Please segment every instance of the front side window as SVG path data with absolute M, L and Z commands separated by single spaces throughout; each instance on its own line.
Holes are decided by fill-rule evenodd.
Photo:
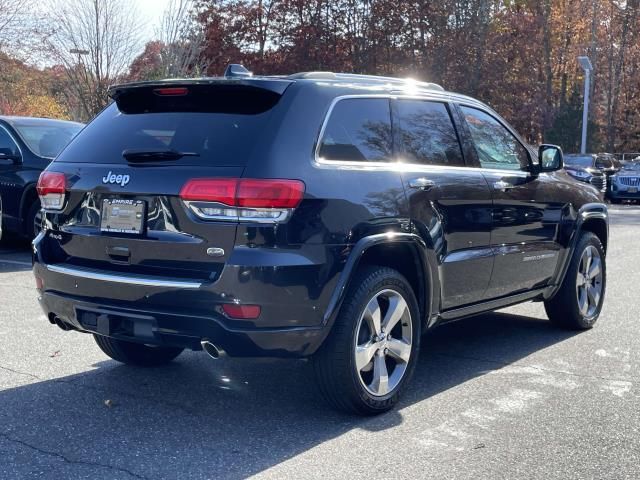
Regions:
M 355 98 L 341 100 L 336 103 L 331 113 L 320 141 L 319 156 L 321 160 L 372 162 L 387 162 L 392 160 L 392 139 L 389 100 L 380 98 Z
M 407 162 L 429 165 L 458 166 L 463 166 L 464 162 L 461 149 L 456 132 L 447 108 L 444 103 L 420 100 L 398 100 L 396 104 L 397 120 L 397 125 L 402 155 Z
M 460 106 L 464 115 L 477 151 L 480 163 L 483 168 L 493 169 L 526 170 L 529 166 L 529 156 L 525 147 L 499 122 L 495 118 L 480 110 L 470 107 Z

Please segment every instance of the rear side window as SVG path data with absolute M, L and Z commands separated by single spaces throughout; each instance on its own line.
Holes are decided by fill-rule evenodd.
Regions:
M 129 99 L 121 105 L 120 100 L 110 105 L 75 138 L 55 161 L 69 163 L 127 163 L 122 153 L 127 150 L 148 151 L 174 151 L 189 154 L 171 162 L 180 165 L 226 166 L 245 166 L 259 142 L 269 130 L 269 120 L 275 101 L 271 104 L 260 104 L 259 108 L 251 109 L 236 95 L 234 104 L 226 94 L 224 99 L 212 91 L 208 97 L 204 94 L 199 105 L 195 99 L 179 103 L 177 98 L 159 105 Z M 252 100 L 249 106 L 255 106 Z
M 28 146 L 36 155 L 46 158 L 55 158 L 60 152 L 82 128 L 82 124 L 62 123 L 45 125 L 14 124 L 14 127 Z
M 392 160 L 392 138 L 389 99 L 358 98 L 356 99 L 346 99 L 338 101 L 331 112 L 320 142 L 319 157 L 324 160 L 343 161 L 378 162 L 387 162 Z
M 398 100 L 396 104 L 398 137 L 400 141 L 400 149 L 405 162 L 429 165 L 464 166 L 464 162 L 461 149 L 453 123 L 448 110 L 445 104 L 438 102 L 418 100 Z

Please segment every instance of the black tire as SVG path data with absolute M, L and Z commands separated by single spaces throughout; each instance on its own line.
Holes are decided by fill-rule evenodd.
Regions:
M 561 287 L 553 298 L 545 302 L 545 310 L 552 323 L 562 328 L 573 330 L 584 330 L 592 328 L 599 317 L 605 297 L 606 285 L 606 259 L 603 247 L 598 237 L 590 232 L 585 232 L 580 238 L 577 244 Z M 593 302 L 593 311 L 588 307 L 587 315 L 581 311 L 579 305 L 580 300 L 579 296 L 578 275 L 583 256 L 590 247 L 598 251 L 602 275 L 600 283 L 601 287 L 600 295 L 597 302 Z
M 352 282 L 331 332 L 312 360 L 320 391 L 328 403 L 338 410 L 361 415 L 374 415 L 390 410 L 398 401 L 403 390 L 409 382 L 414 371 L 420 347 L 421 319 L 417 302 L 411 286 L 400 273 L 392 269 L 384 267 L 367 266 L 359 271 Z M 394 350 L 389 342 L 389 348 L 375 350 L 371 360 L 370 374 L 374 375 L 373 366 L 380 355 L 387 371 L 388 366 L 387 359 L 391 359 L 392 370 L 387 373 L 390 384 L 396 367 L 402 364 L 402 372 L 398 384 L 383 395 L 375 395 L 366 389 L 362 376 L 364 370 L 358 370 L 356 366 L 356 345 L 359 341 L 365 309 L 375 299 L 382 298 L 381 295 L 391 295 L 395 300 L 400 296 L 406 303 L 403 316 L 388 333 L 387 340 L 396 341 L 398 334 L 396 328 L 404 329 L 401 334 L 411 332 L 410 356 L 407 362 L 396 363 L 393 356 L 387 356 L 387 350 Z M 384 342 L 385 332 L 382 327 L 381 337 L 367 340 L 372 346 L 374 341 Z M 384 306 L 380 310 L 381 324 L 384 328 Z M 410 316 L 406 316 L 407 308 Z
M 33 240 L 39 233 L 41 229 L 41 205 L 39 200 L 37 200 L 30 206 L 29 210 L 25 219 L 24 234 L 29 240 Z
M 104 353 L 114 360 L 125 364 L 146 367 L 153 367 L 167 364 L 177 357 L 183 350 L 182 348 L 172 347 L 149 346 L 142 344 L 124 341 L 96 334 L 94 338 L 97 344 Z

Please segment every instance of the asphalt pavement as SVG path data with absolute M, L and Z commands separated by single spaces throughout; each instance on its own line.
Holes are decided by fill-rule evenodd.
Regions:
M 640 298 L 636 289 L 640 282 L 640 206 L 612 207 L 607 292 L 604 310 L 595 329 L 582 333 L 560 331 L 549 325 L 541 305 L 532 303 L 443 326 L 426 336 L 413 382 L 396 411 L 374 418 L 357 418 L 333 412 L 319 398 L 307 361 L 228 359 L 214 361 L 201 352 L 186 352 L 171 365 L 153 370 L 122 366 L 103 355 L 90 336 L 58 329 L 48 323 L 38 306 L 27 245 L 14 241 L 0 243 L 0 479 L 234 479 L 247 477 L 305 479 L 371 478 L 498 479 L 532 478 L 549 479 L 640 479 L 640 321 Z

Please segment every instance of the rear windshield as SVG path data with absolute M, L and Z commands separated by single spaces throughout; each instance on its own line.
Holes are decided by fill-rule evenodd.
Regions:
M 32 152 L 41 157 L 50 158 L 55 158 L 60 152 L 77 134 L 82 129 L 83 125 L 70 123 L 61 123 L 57 124 L 50 123 L 44 124 L 26 124 L 14 123 L 13 126 Z
M 151 151 L 171 150 L 190 154 L 172 162 L 172 164 L 219 166 L 245 166 L 259 138 L 267 128 L 270 111 L 254 114 L 184 112 L 122 113 L 114 102 L 85 128 L 56 161 L 67 163 L 127 163 L 122 153 L 126 150 Z

